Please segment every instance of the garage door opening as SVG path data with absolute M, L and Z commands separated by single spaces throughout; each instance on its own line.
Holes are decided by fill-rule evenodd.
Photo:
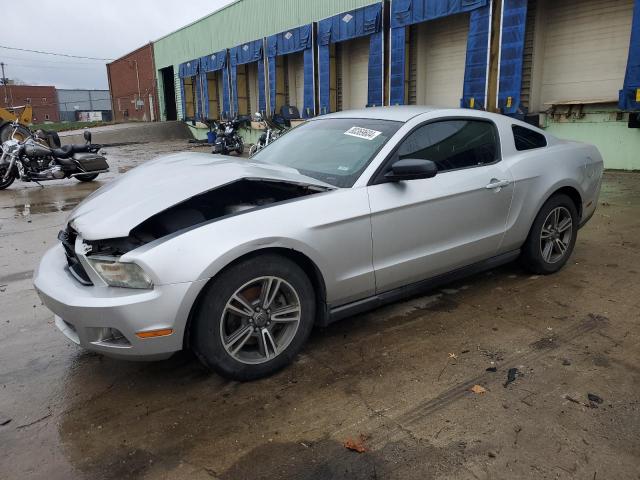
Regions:
M 256 40 L 230 49 L 230 67 L 232 102 L 232 115 L 239 117 L 247 117 L 256 112 L 266 114 L 266 96 L 264 80 L 263 40 Z
M 237 116 L 247 116 L 252 114 L 254 105 L 257 106 L 257 87 L 253 86 L 257 83 L 257 64 L 243 64 L 237 66 L 236 89 L 237 108 L 236 113 Z
M 330 60 L 331 78 L 330 83 L 332 111 L 338 111 L 363 108 L 367 106 L 368 86 L 368 72 L 370 39 L 366 36 L 332 45 L 330 49 Z
M 385 40 L 382 25 L 382 3 L 371 5 L 322 20 L 318 24 L 319 109 L 321 114 L 344 110 L 378 106 L 383 105 L 384 77 L 384 48 Z
M 405 103 L 411 105 L 431 105 L 455 108 L 459 107 L 463 89 L 467 43 L 467 38 L 469 31 L 469 14 L 458 14 L 410 26 L 406 38 L 406 56 L 408 60 L 405 67 Z
M 217 72 L 208 72 L 206 75 L 207 88 L 208 92 L 208 119 L 219 120 L 221 116 L 222 94 L 223 89 L 222 80 L 222 75 Z
M 303 112 L 304 104 L 304 56 L 302 51 L 290 54 L 276 57 L 276 90 L 275 113 L 280 114 L 283 107 L 291 106 L 296 108 L 300 113 Z
M 185 120 L 191 120 L 195 119 L 196 111 L 196 76 L 192 76 L 188 77 L 183 77 L 183 92 L 184 96 L 183 103 L 185 108 L 184 115 Z
M 164 116 L 167 121 L 173 121 L 177 120 L 176 96 L 175 87 L 175 79 L 173 65 L 160 70 L 163 86 Z
M 267 37 L 266 42 L 267 71 L 268 79 L 264 82 L 268 84 L 269 100 L 269 112 L 271 116 L 280 115 L 285 121 L 303 117 L 308 118 L 315 115 L 315 71 L 313 45 L 314 33 L 313 25 L 307 24 Z

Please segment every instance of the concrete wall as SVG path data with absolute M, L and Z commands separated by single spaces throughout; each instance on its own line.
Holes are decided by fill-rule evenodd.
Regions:
M 640 169 L 640 129 L 628 128 L 628 113 L 621 113 L 615 104 L 595 106 L 585 106 L 581 113 L 574 107 L 573 112 L 569 112 L 567 107 L 555 110 L 556 115 L 548 114 L 543 117 L 543 124 L 545 129 L 557 137 L 591 143 L 596 145 L 603 156 L 606 168 L 615 169 L 636 170 Z
M 145 121 L 155 121 L 159 119 L 156 75 L 153 56 L 153 44 L 148 44 L 108 64 L 107 71 L 112 99 L 115 121 L 128 121 L 132 120 Z

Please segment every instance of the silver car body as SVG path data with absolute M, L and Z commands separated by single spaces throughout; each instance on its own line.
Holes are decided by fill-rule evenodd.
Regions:
M 321 118 L 371 118 L 404 122 L 400 128 L 376 155 L 351 188 L 334 188 L 289 168 L 206 154 L 181 153 L 146 163 L 93 193 L 72 212 L 68 220 L 78 233 L 74 249 L 95 285 L 81 286 L 67 270 L 63 247 L 57 246 L 47 252 L 34 276 L 35 287 L 46 305 L 56 314 L 56 324 L 67 336 L 87 349 L 125 358 L 164 358 L 184 347 L 185 330 L 196 299 L 209 280 L 234 260 L 256 251 L 276 248 L 296 251 L 312 263 L 320 278 L 327 322 L 373 305 L 391 292 L 474 265 L 488 265 L 515 258 L 544 202 L 559 189 L 569 189 L 579 195 L 581 224 L 588 220 L 596 208 L 603 168 L 601 154 L 591 145 L 561 140 L 539 130 L 548 140 L 545 148 L 517 152 L 511 126 L 531 126 L 504 116 L 471 110 L 418 107 L 385 107 L 331 114 Z M 199 193 L 219 187 L 239 179 L 272 180 L 313 186 L 319 193 L 250 210 L 187 228 L 125 253 L 120 261 L 137 263 L 151 278 L 155 287 L 150 291 L 108 287 L 87 262 L 84 241 L 121 237 L 149 217 Z M 489 165 L 449 171 L 428 179 L 369 185 L 371 178 L 402 139 L 418 125 L 446 118 L 478 118 L 493 121 L 500 135 L 501 160 Z M 101 331 L 106 327 L 118 329 L 126 338 L 125 345 L 102 341 Z M 174 329 L 172 336 L 138 339 L 136 332 L 163 328 Z

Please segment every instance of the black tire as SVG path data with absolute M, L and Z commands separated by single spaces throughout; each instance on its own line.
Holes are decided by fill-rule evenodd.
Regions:
M 545 275 L 557 272 L 564 266 L 570 257 L 576 242 L 579 221 L 577 207 L 571 198 L 563 194 L 555 194 L 541 208 L 535 220 L 522 250 L 521 261 L 524 267 L 532 273 Z M 562 233 L 557 229 L 548 227 L 552 226 L 553 220 L 550 216 L 556 210 L 563 219 L 571 218 L 570 235 L 565 229 Z M 566 247 L 563 252 L 556 242 L 556 238 Z M 550 241 L 552 245 L 550 252 L 546 248 Z M 560 221 L 561 227 L 564 222 Z
M 13 133 L 13 127 L 10 123 L 4 125 L 0 130 L 0 142 L 4 142 L 10 139 Z M 19 125 L 16 130 L 16 140 L 23 140 L 27 138 L 27 137 L 31 135 L 31 131 L 26 127 Z
M 10 177 L 5 181 L 2 180 L 6 172 L 7 167 L 6 166 L 0 167 L 0 190 L 3 190 L 7 188 L 14 182 L 15 178 L 15 174 L 10 175 Z
M 92 174 L 87 174 L 79 175 L 75 177 L 74 178 L 82 182 L 90 182 L 94 180 L 98 177 L 99 173 L 96 173 Z
M 193 323 L 190 329 L 190 344 L 195 354 L 204 365 L 227 378 L 242 381 L 249 381 L 268 376 L 288 365 L 299 352 L 309 336 L 313 326 L 315 317 L 315 296 L 311 282 L 303 270 L 294 262 L 283 256 L 275 254 L 265 254 L 252 257 L 238 263 L 225 270 L 212 280 L 206 288 L 193 319 Z M 224 320 L 229 318 L 225 312 L 227 304 L 238 290 L 255 280 L 267 276 L 276 277 L 285 281 L 288 287 L 292 287 L 299 300 L 299 320 L 297 327 L 287 345 L 271 359 L 266 359 L 259 363 L 246 363 L 234 357 L 228 352 L 223 343 Z M 260 335 L 255 329 L 247 343 L 250 349 L 255 334 L 255 345 L 257 350 Z M 238 316 L 244 323 L 254 321 Z M 274 322 L 274 326 L 261 328 L 281 328 Z
M 238 145 L 235 151 L 240 157 L 244 152 L 244 144 L 242 139 L 240 137 L 238 140 Z

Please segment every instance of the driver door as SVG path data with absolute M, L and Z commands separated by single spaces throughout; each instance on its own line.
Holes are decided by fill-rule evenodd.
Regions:
M 373 263 L 378 293 L 442 274 L 477 262 L 496 255 L 503 237 L 514 188 L 511 174 L 504 162 L 500 162 L 498 131 L 492 122 L 481 119 L 455 119 L 433 122 L 420 126 L 402 141 L 387 165 L 402 159 L 421 159 L 435 161 L 439 171 L 434 178 L 385 183 L 383 176 L 367 188 L 372 216 Z

